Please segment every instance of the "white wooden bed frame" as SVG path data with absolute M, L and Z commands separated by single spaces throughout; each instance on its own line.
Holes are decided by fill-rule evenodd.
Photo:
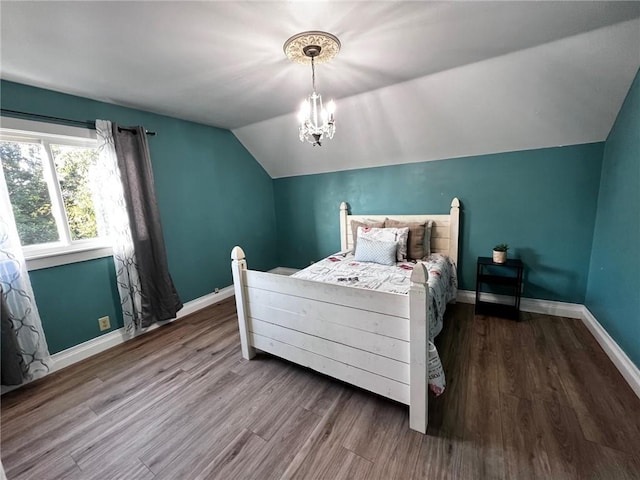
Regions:
M 242 354 L 245 359 L 252 359 L 258 349 L 408 405 L 410 409 L 410 428 L 426 434 L 428 418 L 428 302 L 427 273 L 424 265 L 418 263 L 412 274 L 409 295 L 403 295 L 299 279 L 277 274 L 248 270 L 243 250 L 236 245 L 231 254 Z M 430 249 L 450 256 L 457 266 L 459 227 L 459 201 L 454 197 L 449 215 L 349 215 L 346 203 L 340 205 L 341 247 L 343 251 L 352 247 L 351 220 L 394 218 L 412 222 L 434 220 Z

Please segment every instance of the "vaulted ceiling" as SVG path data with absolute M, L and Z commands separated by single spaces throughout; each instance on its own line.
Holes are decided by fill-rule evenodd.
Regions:
M 1 2 L 1 78 L 231 129 L 272 177 L 278 177 L 605 140 L 640 64 L 640 2 L 97 2 Z M 288 37 L 304 30 L 326 30 L 340 37 L 342 49 L 335 60 L 317 67 L 317 91 L 337 102 L 335 138 L 316 148 L 298 141 L 295 109 L 311 89 L 310 68 L 287 61 L 281 47 Z

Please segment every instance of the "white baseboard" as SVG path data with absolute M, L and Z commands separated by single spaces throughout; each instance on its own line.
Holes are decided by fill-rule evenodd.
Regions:
M 598 342 L 605 352 L 639 398 L 640 398 L 640 370 L 631 360 L 593 315 L 586 306 L 583 306 L 583 322 Z
M 120 344 L 129 339 L 124 333 L 124 328 L 120 328 L 83 343 L 62 351 L 51 356 L 52 362 L 52 372 L 56 371 Z M 211 293 L 185 303 L 175 319 L 159 322 L 150 326 L 145 330 L 135 335 L 135 337 L 139 336 L 156 329 L 165 324 L 170 323 L 211 305 L 221 301 L 234 295 L 234 291 L 233 286 L 228 286 L 218 291 L 218 293 Z
M 534 313 L 541 313 L 556 316 L 581 319 L 639 398 L 640 398 L 640 371 L 591 313 L 585 305 L 528 298 L 521 298 L 521 310 Z M 121 328 L 60 352 L 52 356 L 52 372 L 56 371 L 120 344 L 124 343 L 127 339 L 124 334 L 125 329 Z M 199 310 L 219 302 L 234 295 L 234 289 L 232 285 L 221 289 L 216 293 L 211 293 L 185 303 L 175 319 L 153 325 L 137 336 L 156 329 L 162 325 L 175 321 Z M 471 304 L 475 303 L 475 291 L 459 290 L 457 298 L 458 302 Z M 299 270 L 285 267 L 276 267 L 269 272 L 284 275 L 290 275 Z M 510 298 L 492 294 L 483 294 L 488 301 L 504 301 Z M 2 394 L 18 387 L 8 387 L 2 386 Z
M 521 310 L 534 313 L 540 313 L 557 316 L 579 319 L 584 323 L 624 378 L 640 399 L 640 370 L 631 360 L 591 313 L 585 305 L 528 298 L 521 298 Z M 457 300 L 462 303 L 475 304 L 475 291 L 458 290 Z M 510 297 L 484 293 L 482 298 L 491 301 L 508 301 Z
M 124 328 L 120 328 L 52 355 L 51 356 L 51 369 L 49 373 L 52 373 L 123 343 L 131 338 L 124 335 Z M 159 322 L 136 334 L 134 338 L 156 329 L 163 325 L 170 323 L 230 297 L 234 295 L 234 287 L 232 285 L 221 289 L 216 293 L 211 293 L 185 303 L 175 319 Z M 27 383 L 17 386 L 2 386 L 0 393 L 3 394 L 20 387 Z
M 127 339 L 124 333 L 124 329 L 121 328 L 64 350 L 55 354 L 51 355 L 51 373 L 61 369 L 113 347 L 125 342 Z
M 528 298 L 522 298 L 520 308 L 522 311 L 545 314 L 556 316 L 580 319 L 583 319 L 583 304 L 578 304 Z M 457 301 L 462 303 L 475 304 L 475 291 L 458 290 Z M 507 302 L 512 301 L 512 297 L 487 293 L 482 293 L 483 300 L 494 302 Z

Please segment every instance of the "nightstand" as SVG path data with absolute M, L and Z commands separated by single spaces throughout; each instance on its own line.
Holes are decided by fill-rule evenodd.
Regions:
M 517 259 L 508 259 L 505 263 L 499 264 L 493 262 L 492 258 L 488 257 L 478 257 L 477 264 L 475 314 L 503 317 L 518 320 L 519 316 L 523 277 L 524 266 L 521 260 Z M 491 286 L 498 290 L 501 296 L 505 295 L 511 299 L 506 302 L 502 303 L 495 301 L 492 302 L 480 300 L 481 294 L 488 292 L 483 292 L 483 286 L 487 287 Z

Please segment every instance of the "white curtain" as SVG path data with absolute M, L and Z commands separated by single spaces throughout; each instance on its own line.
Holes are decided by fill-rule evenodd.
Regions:
M 29 381 L 43 376 L 48 373 L 51 367 L 51 361 L 41 321 L 28 274 L 4 176 L 4 171 L 0 166 L 0 284 L 2 291 L 2 301 L 7 313 L 10 324 L 10 332 L 3 331 L 3 333 L 14 333 L 13 352 L 2 351 L 4 361 L 7 355 L 17 356 L 17 362 L 24 381 Z
M 116 272 L 118 290 L 121 300 L 125 331 L 128 336 L 133 336 L 141 327 L 141 289 L 137 266 L 136 256 L 133 243 L 120 173 L 117 160 L 111 122 L 102 120 L 96 120 L 96 128 L 100 155 L 94 170 L 96 215 L 101 235 L 107 235 L 111 241 Z

